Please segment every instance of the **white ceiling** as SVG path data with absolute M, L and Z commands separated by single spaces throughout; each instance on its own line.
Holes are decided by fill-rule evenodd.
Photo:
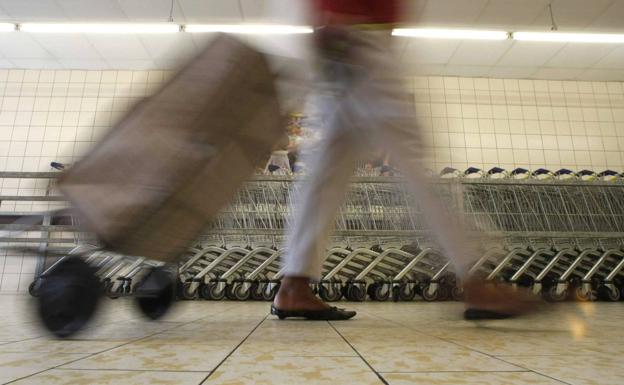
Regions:
M 431 40 L 396 38 L 397 50 L 410 73 L 419 74 L 529 78 L 601 80 L 624 80 L 624 44 L 572 44 L 505 41 L 498 42 Z M 197 53 L 209 38 L 205 35 L 193 35 L 182 33 L 171 35 L 107 35 L 31 34 L 19 32 L 0 34 L 0 67 L 23 68 L 136 69 L 161 68 L 174 68 L 187 58 Z M 549 30 L 550 20 L 547 8 L 548 0 L 407 0 L 409 6 L 406 13 L 408 23 L 429 26 L 492 28 L 507 30 Z M 172 0 L 0 0 L 0 21 L 18 22 L 35 21 L 63 21 L 152 22 L 168 20 Z M 173 0 L 173 17 L 176 23 L 195 23 L 276 21 L 275 14 L 268 11 L 272 3 L 280 3 L 283 13 L 291 15 L 297 3 L 305 0 Z M 616 32 L 624 33 L 624 0 L 552 0 L 555 14 L 560 30 Z M 280 22 L 298 22 L 279 18 Z

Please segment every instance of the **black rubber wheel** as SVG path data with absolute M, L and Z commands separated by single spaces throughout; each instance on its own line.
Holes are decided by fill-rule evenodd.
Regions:
M 281 285 L 281 282 L 277 282 L 277 283 L 272 286 L 274 287 L 268 288 L 270 287 L 270 283 L 266 283 L 266 285 L 262 291 L 263 299 L 263 300 L 268 301 L 273 301 L 278 292 Z
M 351 301 L 359 302 L 363 302 L 365 300 L 366 296 L 366 292 L 357 284 L 349 284 L 347 287 L 346 294 L 346 298 Z
M 162 268 L 156 267 L 150 274 L 150 279 L 154 279 L 157 283 L 159 288 L 157 295 L 148 297 L 137 297 L 136 301 L 139 308 L 144 315 L 149 319 L 156 320 L 162 317 L 168 312 L 175 300 L 175 277 L 169 272 Z
M 335 286 L 331 283 L 329 284 L 331 289 L 325 284 L 319 284 L 319 294 L 320 298 L 327 302 L 333 302 L 337 301 L 341 299 L 343 295 L 342 288 L 338 289 L 330 286 Z
M 30 284 L 28 288 L 28 291 L 31 296 L 37 298 L 39 295 L 39 289 L 40 279 L 38 278 L 31 283 Z
M 250 290 L 250 299 L 256 301 L 261 301 L 264 299 L 262 294 L 263 284 L 257 281 L 255 281 L 251 283 Z
M 424 300 L 428 302 L 432 302 L 438 300 L 441 286 L 438 286 L 438 289 L 432 293 L 429 292 L 429 289 L 430 285 L 428 284 L 422 288 L 422 290 L 421 295 Z
M 384 302 L 382 301 L 387 301 L 390 297 L 391 291 L 387 285 L 383 283 L 375 283 L 368 288 L 369 296 L 372 300 L 379 301 Z
M 399 284 L 401 285 L 397 286 L 396 293 L 393 293 L 398 296 L 398 300 L 403 301 L 413 301 L 416 295 L 416 291 L 414 288 L 410 288 L 410 284 Z
M 202 293 L 201 295 L 203 299 L 210 300 L 219 301 L 224 299 L 226 295 L 226 290 L 219 290 L 219 282 L 210 282 L 210 283 L 203 285 L 201 289 Z
M 587 293 L 582 290 L 582 287 L 577 287 L 573 289 L 573 293 L 574 299 L 575 300 L 579 302 L 586 302 L 591 301 L 592 297 L 592 293 L 591 292 Z
M 456 286 L 451 289 L 451 299 L 454 301 L 463 301 L 464 293 L 463 294 L 463 289 Z
M 192 300 L 196 299 L 198 292 L 198 290 L 192 288 L 192 283 L 194 282 L 185 282 L 182 287 L 181 293 L 181 297 L 186 300 Z
M 567 289 L 560 293 L 557 293 L 557 285 L 550 287 L 548 291 L 545 294 L 545 298 L 550 301 L 556 302 L 560 302 L 564 301 L 568 299 L 568 291 Z
M 78 258 L 69 258 L 58 264 L 54 270 L 42 281 L 39 289 L 38 306 L 38 311 L 44 326 L 52 333 L 58 337 L 63 338 L 69 337 L 83 328 L 95 313 L 100 296 L 100 286 L 94 270 L 85 262 Z
M 604 285 L 600 285 L 602 286 L 599 286 L 597 292 L 598 296 L 601 300 L 606 301 L 615 302 L 620 300 L 621 296 L 620 290 L 617 290 L 613 291 L 608 287 Z
M 246 289 L 244 282 L 238 282 L 233 289 L 233 291 L 234 299 L 240 301 L 245 301 L 249 299 L 251 294 L 248 286 Z

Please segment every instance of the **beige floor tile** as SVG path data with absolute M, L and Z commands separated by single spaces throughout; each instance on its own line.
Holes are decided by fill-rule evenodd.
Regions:
M 51 353 L 55 354 L 62 353 L 96 353 L 116 347 L 125 342 L 113 341 L 89 341 L 63 340 L 51 339 L 49 336 L 40 338 L 17 342 L 13 342 L 2 346 L 1 349 L 4 352 L 24 352 Z
M 11 381 L 69 362 L 76 360 L 85 356 L 84 354 L 56 354 L 52 355 L 41 353 L 8 353 L 2 352 L 0 355 L 0 383 Z
M 176 371 L 211 371 L 235 348 L 239 341 L 232 341 L 217 345 L 205 344 L 201 345 L 173 344 L 160 341 L 143 341 L 126 345 L 76 362 L 62 368 L 80 369 L 153 370 Z
M 172 372 L 122 371 L 75 370 L 59 369 L 47 371 L 42 373 L 16 382 L 15 385 L 39 385 L 43 384 L 50 385 L 198 385 L 209 373 L 191 372 Z
M 492 357 L 448 343 L 442 342 L 435 344 L 413 342 L 390 346 L 385 345 L 381 341 L 376 344 L 353 344 L 354 348 L 379 372 L 410 372 L 433 371 L 515 371 L 519 368 Z
M 433 384 L 442 385 L 473 385 L 477 384 L 482 385 L 563 385 L 564 383 L 530 372 L 483 372 L 479 373 L 471 372 L 459 372 L 451 373 L 446 372 L 442 373 L 381 373 L 390 385 L 429 385 Z
M 624 374 L 621 357 L 603 354 L 584 355 L 577 355 L 571 350 L 570 355 L 560 356 L 538 356 L 534 355 L 526 356 L 507 356 L 502 359 L 526 368 L 575 385 L 589 385 L 620 384 L 623 382 Z
M 205 385 L 242 385 L 303 384 L 332 385 L 336 384 L 381 385 L 382 383 L 375 373 L 370 370 L 360 358 L 350 357 L 275 357 L 269 354 L 253 356 L 232 356 L 208 378 Z
M 341 337 L 333 337 L 320 339 L 291 338 L 263 339 L 248 339 L 235 351 L 234 355 L 247 355 L 270 354 L 274 356 L 357 356 L 357 354 Z

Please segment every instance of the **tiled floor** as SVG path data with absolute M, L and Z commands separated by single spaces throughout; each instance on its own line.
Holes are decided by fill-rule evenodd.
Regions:
M 38 327 L 30 297 L 18 295 L 0 295 L 0 383 L 29 384 L 160 384 L 205 384 L 209 385 L 262 384 L 507 384 L 624 384 L 624 368 L 621 364 L 624 353 L 624 303 L 560 304 L 547 313 L 524 319 L 482 322 L 467 322 L 460 319 L 461 303 L 378 303 L 344 304 L 359 311 L 357 318 L 346 322 L 330 322 L 280 321 L 268 315 L 268 304 L 249 302 L 181 302 L 167 318 L 159 322 L 147 322 L 135 311 L 131 300 L 105 300 L 97 318 L 84 332 L 70 340 L 54 340 Z

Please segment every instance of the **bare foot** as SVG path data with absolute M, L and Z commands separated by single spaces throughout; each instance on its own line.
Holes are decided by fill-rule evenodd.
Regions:
M 464 298 L 466 309 L 464 315 L 466 319 L 486 319 L 507 318 L 514 317 L 537 312 L 543 308 L 544 302 L 541 298 L 533 294 L 528 290 L 524 288 L 513 287 L 507 284 L 495 284 L 487 283 L 482 280 L 470 279 L 463 283 L 464 291 Z
M 282 310 L 325 310 L 330 308 L 330 306 L 317 297 L 309 286 L 310 282 L 310 278 L 300 277 L 284 277 L 281 282 L 280 288 L 273 302 L 275 308 Z

